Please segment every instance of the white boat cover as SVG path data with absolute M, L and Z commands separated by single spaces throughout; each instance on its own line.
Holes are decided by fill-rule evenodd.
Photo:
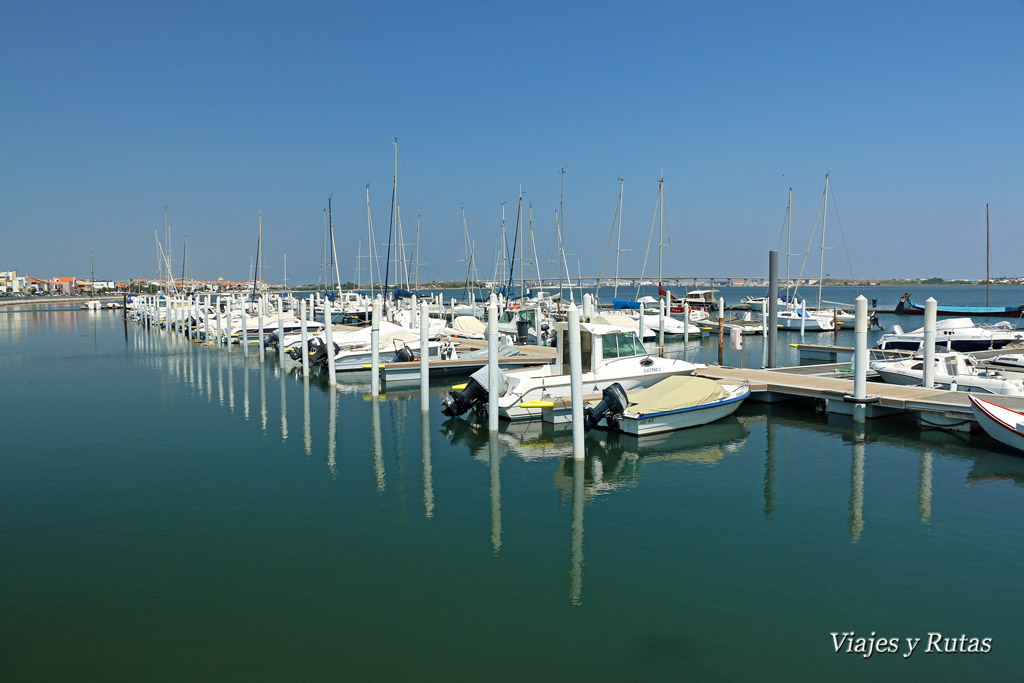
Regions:
M 409 342 L 419 340 L 419 332 L 382 320 L 379 324 L 379 344 L 381 349 L 391 346 L 394 341 Z M 372 331 L 370 327 L 365 327 L 351 332 L 335 333 L 332 338 L 333 342 L 343 349 L 350 348 L 369 347 Z
M 452 323 L 452 329 L 458 334 L 485 336 L 487 331 L 487 325 L 473 316 L 457 316 Z
M 731 393 L 718 382 L 712 379 L 683 375 L 673 375 L 648 388 L 633 392 L 628 395 L 629 403 L 629 411 L 641 415 L 664 412 L 693 407 L 723 399 Z
M 617 314 L 603 314 L 593 316 L 590 320 L 594 323 L 629 328 L 636 330 L 639 326 L 638 320 L 625 315 Z

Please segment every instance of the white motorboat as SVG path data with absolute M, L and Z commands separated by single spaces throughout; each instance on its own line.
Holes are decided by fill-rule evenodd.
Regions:
M 599 393 L 617 381 L 626 391 L 647 387 L 671 375 L 690 374 L 699 366 L 683 360 L 656 357 L 649 354 L 633 329 L 594 323 L 581 323 L 582 384 L 585 393 Z M 571 394 L 571 378 L 567 372 L 569 364 L 569 349 L 565 339 L 568 324 L 559 322 L 554 325 L 557 336 L 557 363 L 518 370 L 499 371 L 499 416 L 509 420 L 541 418 L 542 407 L 522 407 L 522 403 L 566 397 Z M 480 412 L 486 411 L 488 400 L 488 371 L 486 367 L 473 374 L 464 389 L 452 391 L 444 400 L 442 413 L 450 417 L 461 415 L 472 408 Z
M 832 317 L 826 317 L 822 315 L 814 315 L 802 307 L 791 307 L 778 311 L 777 324 L 779 329 L 796 330 L 803 330 L 809 332 L 831 331 L 835 329 L 835 323 Z
M 1011 343 L 1024 342 L 1024 330 L 1017 330 L 1009 323 L 1004 321 L 990 325 L 977 325 L 969 318 L 951 318 L 937 321 L 936 326 L 935 343 L 936 347 L 944 347 L 949 351 L 968 352 L 1002 348 Z M 875 348 L 886 350 L 918 350 L 923 343 L 924 331 L 923 327 L 907 333 L 898 325 L 894 325 L 892 332 L 882 335 Z
M 726 417 L 734 413 L 751 392 L 746 384 L 726 384 L 707 378 L 678 375 L 666 378 L 648 388 L 626 394 L 620 385 L 614 384 L 604 390 L 601 402 L 595 407 L 586 409 L 586 428 L 594 428 L 604 419 L 609 429 L 637 436 L 645 436 L 704 425 Z
M 971 407 L 976 419 L 987 434 L 997 441 L 1020 453 L 1024 453 L 1024 414 L 977 397 L 970 394 Z
M 979 369 L 973 356 L 957 352 L 935 353 L 933 378 L 935 387 L 943 389 L 1013 396 L 1024 396 L 1024 382 L 1008 377 L 999 371 Z M 869 366 L 881 376 L 885 382 L 902 385 L 918 386 L 922 385 L 924 370 L 924 359 L 919 356 L 911 358 L 873 361 Z
M 992 364 L 1024 369 L 1024 354 L 1018 353 L 1013 353 L 1009 354 L 1002 354 L 988 359 L 988 362 Z

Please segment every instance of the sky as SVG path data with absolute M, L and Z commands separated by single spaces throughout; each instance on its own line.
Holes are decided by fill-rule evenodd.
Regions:
M 657 275 L 657 246 L 650 247 L 660 177 L 664 179 L 664 275 L 670 277 L 767 275 L 768 251 L 778 249 L 785 269 L 787 194 L 793 187 L 791 272 L 817 277 L 821 242 L 820 205 L 829 173 L 824 271 L 840 278 L 931 277 L 981 279 L 985 274 L 985 205 L 991 205 L 991 275 L 1024 275 L 1019 256 L 1024 245 L 1024 2 L 835 2 L 497 3 L 58 2 L 6 0 L 0 34 L 0 267 L 38 276 L 89 275 L 91 253 L 97 279 L 157 276 L 155 230 L 164 239 L 164 206 L 170 223 L 172 268 L 179 275 L 186 234 L 190 277 L 250 280 L 262 211 L 264 280 L 290 284 L 316 283 L 323 277 L 323 211 L 330 205 L 341 280 L 355 280 L 357 251 L 368 252 L 366 185 L 382 270 L 391 216 L 395 137 L 398 141 L 398 197 L 406 243 L 420 226 L 419 279 L 462 279 L 466 274 L 463 208 L 480 276 L 490 278 L 504 201 L 509 242 L 513 241 L 520 188 L 526 213 L 531 207 L 538 264 L 543 276 L 554 273 L 555 218 L 564 181 L 561 230 L 570 273 L 614 273 L 615 243 L 608 249 L 622 178 L 624 186 L 620 273 Z

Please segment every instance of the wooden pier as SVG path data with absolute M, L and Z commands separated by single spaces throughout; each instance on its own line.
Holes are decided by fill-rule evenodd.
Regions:
M 752 401 L 773 402 L 801 399 L 813 399 L 828 413 L 852 415 L 854 407 L 852 374 L 848 364 L 838 364 L 803 366 L 761 370 L 708 366 L 697 370 L 694 374 L 713 379 L 749 383 Z M 874 418 L 901 413 L 917 414 L 923 426 L 961 431 L 971 431 L 977 427 L 967 393 L 875 382 L 868 382 L 864 417 Z M 1024 398 L 986 394 L 986 399 L 1015 410 L 1024 411 Z

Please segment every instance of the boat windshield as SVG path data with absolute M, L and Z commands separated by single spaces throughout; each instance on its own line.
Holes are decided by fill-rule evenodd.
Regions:
M 613 333 L 602 335 L 602 354 L 604 359 L 608 359 L 641 355 L 645 355 L 648 353 L 634 332 L 623 332 L 621 333 Z

